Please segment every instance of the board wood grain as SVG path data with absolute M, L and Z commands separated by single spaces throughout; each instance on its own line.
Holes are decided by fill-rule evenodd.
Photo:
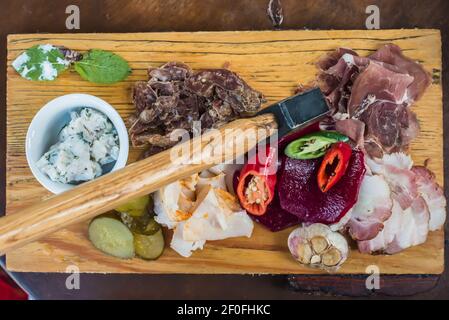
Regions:
M 362 55 L 369 54 L 385 43 L 395 43 L 403 49 L 406 55 L 421 62 L 434 76 L 434 83 L 413 107 L 421 124 L 421 134 L 412 144 L 411 153 L 415 163 L 421 164 L 427 159 L 431 159 L 429 166 L 436 174 L 439 183 L 443 184 L 442 87 L 438 77 L 441 71 L 441 39 L 439 30 L 415 30 L 293 31 L 162 33 L 100 34 L 35 34 L 13 35 L 8 36 L 7 101 L 7 215 L 51 196 L 33 177 L 25 159 L 24 140 L 29 123 L 36 112 L 51 99 L 67 93 L 89 93 L 106 100 L 124 117 L 132 112 L 131 89 L 133 82 L 146 79 L 146 69 L 150 66 L 158 66 L 170 60 L 183 61 L 195 69 L 227 67 L 238 73 L 252 86 L 266 95 L 270 104 L 292 94 L 297 84 L 306 83 L 314 78 L 316 73 L 314 63 L 320 56 L 341 46 L 353 48 Z M 93 248 L 87 238 L 87 222 L 53 233 L 47 237 L 6 254 L 7 269 L 14 271 L 65 272 L 69 266 L 75 265 L 83 272 L 114 273 L 165 273 L 314 274 L 322 271 L 302 267 L 291 258 L 285 241 L 291 229 L 273 234 L 257 224 L 251 238 L 237 238 L 207 243 L 204 250 L 195 252 L 190 259 L 182 258 L 168 247 L 160 259 L 151 262 L 138 259 L 121 260 L 105 255 Z M 124 81 L 113 85 L 97 85 L 84 81 L 73 71 L 66 72 L 54 82 L 42 83 L 24 80 L 10 66 L 17 54 L 33 45 L 46 43 L 63 46 L 82 51 L 96 48 L 114 51 L 129 61 L 134 72 Z M 444 231 L 430 233 L 426 243 L 392 256 L 377 256 L 363 255 L 354 250 L 339 272 L 345 274 L 364 274 L 368 266 L 377 265 L 383 274 L 440 274 L 444 268 Z M 129 162 L 135 160 L 141 150 L 132 148 Z M 171 236 L 170 232 L 166 232 L 167 241 Z

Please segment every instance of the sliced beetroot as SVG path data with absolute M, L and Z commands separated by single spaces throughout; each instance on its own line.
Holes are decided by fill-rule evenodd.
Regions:
M 298 217 L 282 209 L 279 202 L 279 198 L 276 196 L 267 208 L 266 214 L 259 216 L 255 216 L 250 214 L 251 218 L 257 222 L 263 225 L 267 228 L 273 232 L 279 231 L 298 224 L 302 221 Z
M 322 158 L 310 160 L 301 160 L 284 157 L 278 182 L 278 191 L 281 208 L 286 211 L 298 217 L 301 221 L 309 223 L 317 223 L 330 224 L 338 222 L 356 203 L 361 182 L 365 172 L 364 157 L 362 151 L 354 150 L 346 173 L 337 184 L 325 193 L 321 192 L 317 183 L 317 173 L 321 163 Z

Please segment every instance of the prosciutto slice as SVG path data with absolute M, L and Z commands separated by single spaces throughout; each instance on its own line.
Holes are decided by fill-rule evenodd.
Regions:
M 418 63 L 404 56 L 398 46 L 391 44 L 387 44 L 368 57 L 362 57 L 352 50 L 345 48 L 339 48 L 333 53 L 321 59 L 318 64 L 320 71 L 318 75 L 318 85 L 325 95 L 334 113 L 333 117 L 337 127 L 343 128 L 343 133 L 352 129 L 349 133 L 355 134 L 356 143 L 364 147 L 369 155 L 375 157 L 381 157 L 385 154 L 406 150 L 411 141 L 419 134 L 419 126 L 415 115 L 409 108 L 412 103 L 420 98 L 431 82 L 430 74 Z M 338 123 L 342 118 L 347 119 L 346 123 L 339 125 Z M 366 127 L 361 127 L 355 120 L 363 122 Z M 366 139 L 365 144 L 361 138 Z M 349 129 L 345 128 L 349 124 Z
M 336 65 L 345 54 L 348 54 L 354 56 L 358 56 L 358 55 L 354 50 L 347 48 L 340 47 L 342 48 L 338 48 L 334 51 L 324 56 L 318 61 L 317 66 L 320 69 L 325 71 Z
M 351 95 L 348 105 L 348 111 L 349 115 L 358 118 L 369 105 L 363 101 L 366 99 L 373 99 L 373 101 L 389 101 L 398 104 L 403 104 L 407 91 L 408 86 L 412 83 L 414 78 L 411 75 L 394 72 L 375 62 L 371 61 L 362 73 L 356 79 L 352 88 Z
M 403 104 L 397 104 L 385 101 L 376 101 L 363 113 L 360 118 L 362 122 L 366 124 L 364 147 L 371 156 L 382 157 L 383 152 L 390 153 L 401 151 L 404 147 L 409 145 L 413 139 L 417 137 L 420 129 L 416 116 L 409 108 Z
M 364 141 L 365 123 L 359 120 L 353 119 L 343 119 L 345 120 L 340 120 L 335 123 L 335 130 L 347 136 L 356 143 L 357 146 L 362 147 L 364 143 Z
M 333 53 L 318 62 L 318 66 L 321 70 L 318 76 L 318 80 L 319 86 L 324 93 L 328 101 L 331 108 L 334 112 L 347 113 L 347 105 L 350 98 L 352 85 L 362 69 L 369 63 L 369 59 L 360 57 L 352 50 L 343 48 L 339 48 Z
M 431 83 L 431 76 L 420 64 L 404 56 L 401 49 L 396 45 L 392 44 L 388 44 L 382 47 L 369 57 L 371 59 L 382 62 L 387 64 L 396 66 L 399 72 L 406 74 L 408 74 L 414 78 L 413 82 L 407 87 L 407 94 L 405 98 L 408 104 L 421 98 L 426 89 Z

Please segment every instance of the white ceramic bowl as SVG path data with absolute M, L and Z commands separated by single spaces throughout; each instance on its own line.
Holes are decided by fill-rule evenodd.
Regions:
M 99 111 L 106 115 L 115 127 L 118 134 L 120 148 L 118 157 L 111 171 L 113 171 L 123 168 L 126 164 L 128 158 L 129 148 L 128 136 L 126 127 L 122 119 L 116 110 L 109 104 L 100 98 L 86 94 L 68 94 L 54 99 L 49 102 L 39 110 L 32 120 L 27 132 L 26 139 L 26 156 L 30 169 L 37 180 L 48 190 L 56 194 L 66 191 L 76 186 L 73 184 L 65 184 L 53 181 L 45 174 L 40 171 L 36 165 L 36 163 L 49 148 L 58 141 L 58 136 L 61 130 L 70 120 L 70 112 L 84 107 L 88 107 Z

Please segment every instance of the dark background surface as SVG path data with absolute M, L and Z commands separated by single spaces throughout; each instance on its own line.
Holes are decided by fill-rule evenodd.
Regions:
M 266 14 L 268 0 L 162 0 L 158 1 L 124 0 L 83 1 L 69 0 L 46 1 L 40 0 L 0 0 L 0 192 L 1 214 L 4 214 L 5 193 L 6 99 L 6 35 L 13 33 L 67 32 L 140 32 L 165 31 L 267 30 L 273 28 Z M 441 277 L 427 276 L 381 277 L 381 292 L 372 294 L 364 288 L 365 276 L 313 276 L 288 277 L 284 276 L 188 275 L 114 275 L 81 274 L 81 290 L 67 290 L 65 286 L 66 274 L 18 273 L 11 274 L 34 298 L 49 299 L 112 298 L 135 299 L 149 298 L 156 299 L 170 298 L 175 299 L 304 299 L 356 296 L 379 298 L 399 295 L 414 298 L 449 298 L 448 270 Z M 415 28 L 436 28 L 441 30 L 443 45 L 443 84 L 447 82 L 449 69 L 449 0 L 386 0 L 382 1 L 330 0 L 281 0 L 285 19 L 280 29 L 365 29 L 366 9 L 367 5 L 376 4 L 380 9 L 380 29 Z M 79 5 L 81 21 L 80 30 L 67 30 L 65 26 L 66 15 L 65 10 L 69 4 Z M 449 99 L 448 87 L 444 84 L 444 141 L 449 137 L 447 128 Z M 448 161 L 445 165 L 445 181 L 448 181 Z M 447 157 L 449 148 L 445 145 L 443 154 Z M 445 194 L 449 194 L 449 184 L 446 183 Z M 448 258 L 446 249 L 446 263 Z

